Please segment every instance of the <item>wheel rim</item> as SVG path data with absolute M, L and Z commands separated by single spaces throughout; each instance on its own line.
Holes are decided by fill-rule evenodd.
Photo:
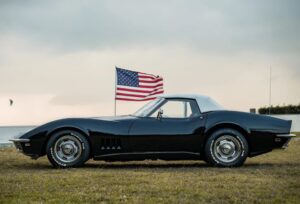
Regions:
M 242 145 L 240 141 L 235 137 L 230 135 L 225 135 L 220 137 L 214 142 L 213 147 L 213 152 L 215 157 L 220 161 L 225 163 L 229 163 L 234 161 L 239 158 L 242 153 Z
M 80 156 L 82 152 L 82 146 L 80 141 L 75 137 L 71 135 L 64 135 L 57 140 L 54 147 L 54 151 L 56 158 L 65 163 L 70 163 L 76 161 Z

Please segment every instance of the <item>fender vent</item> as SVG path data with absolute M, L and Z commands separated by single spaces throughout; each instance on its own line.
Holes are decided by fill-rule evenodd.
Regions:
M 106 150 L 110 150 L 114 151 L 114 150 L 118 151 L 116 150 L 121 150 L 122 148 L 121 142 L 120 138 L 112 137 L 108 137 L 110 138 L 102 138 L 101 141 L 101 149 L 102 151 Z

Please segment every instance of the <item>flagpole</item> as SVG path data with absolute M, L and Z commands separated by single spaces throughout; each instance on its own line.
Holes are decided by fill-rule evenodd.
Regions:
M 271 101 L 272 87 L 272 67 L 270 64 L 270 71 L 269 75 L 270 73 L 269 80 L 269 116 L 271 113 Z
M 114 103 L 114 116 L 116 116 L 116 98 L 117 84 L 117 69 L 116 71 L 117 67 L 115 65 L 115 88 Z

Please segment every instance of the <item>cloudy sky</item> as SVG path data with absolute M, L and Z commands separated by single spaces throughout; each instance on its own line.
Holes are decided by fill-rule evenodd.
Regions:
M 218 1 L 180 0 L 151 1 L 135 0 L 124 1 L 120 0 L 76 1 L 72 0 L 46 1 L 2 0 L 0 7 L 0 125 L 23 125 L 40 124 L 53 119 L 64 117 L 109 115 L 113 115 L 114 81 L 114 65 L 164 76 L 166 93 L 196 93 L 208 95 L 229 109 L 247 111 L 252 107 L 258 108 L 269 104 L 269 69 L 272 65 L 272 105 L 295 104 L 300 103 L 300 11 L 300 1 L 296 0 L 235 1 L 231 0 Z M 118 114 L 130 113 L 143 103 L 118 102 Z M 14 106 L 9 106 L 9 98 L 14 99 Z

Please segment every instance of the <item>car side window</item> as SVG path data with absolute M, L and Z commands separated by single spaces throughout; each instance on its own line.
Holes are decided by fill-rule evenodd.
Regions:
M 163 113 L 161 117 L 164 118 L 187 118 L 194 117 L 200 115 L 200 112 L 196 102 L 197 101 L 185 99 L 168 99 L 164 104 L 153 113 L 152 113 L 150 117 L 157 117 L 158 111 L 161 110 L 162 110 Z

